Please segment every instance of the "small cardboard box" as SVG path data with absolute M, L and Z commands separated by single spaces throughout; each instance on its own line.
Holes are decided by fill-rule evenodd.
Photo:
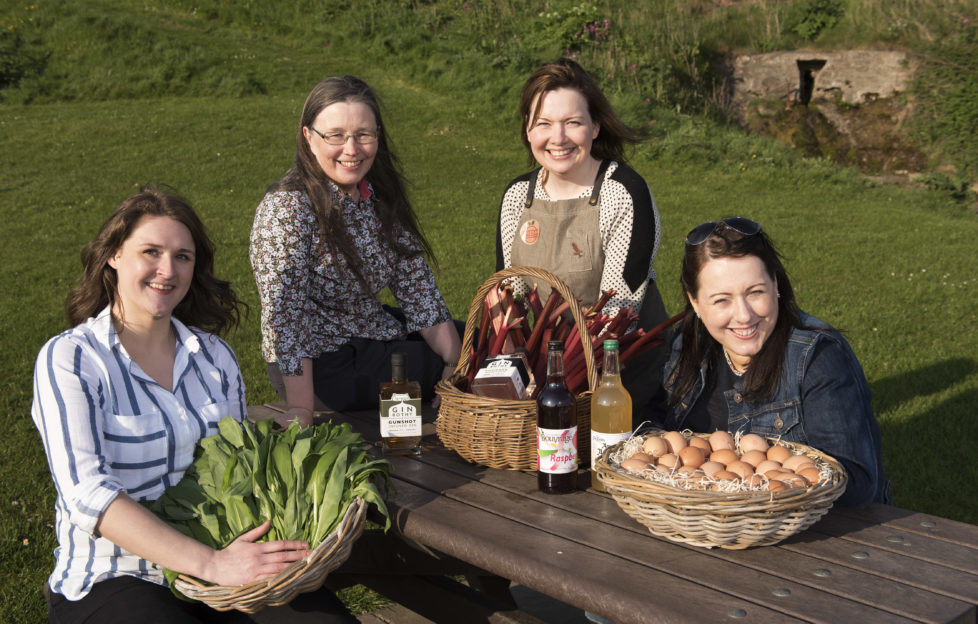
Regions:
M 531 382 L 531 377 L 525 356 L 514 354 L 487 357 L 477 372 L 471 385 L 471 392 L 475 395 L 504 399 L 520 400 L 526 398 L 527 389 Z

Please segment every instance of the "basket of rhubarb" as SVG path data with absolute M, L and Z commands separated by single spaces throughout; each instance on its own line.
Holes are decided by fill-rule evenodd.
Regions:
M 599 381 L 604 338 L 618 338 L 622 363 L 663 343 L 660 333 L 679 318 L 675 317 L 648 331 L 633 327 L 638 316 L 631 308 L 622 308 L 612 317 L 601 311 L 614 292 L 606 290 L 594 305 L 584 307 L 561 279 L 543 269 L 521 266 L 502 270 L 492 275 L 478 290 L 469 311 L 462 343 L 462 356 L 452 376 L 438 383 L 435 390 L 441 399 L 435 430 L 442 444 L 470 462 L 493 468 L 512 470 L 537 470 L 536 394 L 541 388 L 546 377 L 547 343 L 553 340 L 564 341 L 564 367 L 567 386 L 574 393 L 579 433 L 590 429 L 590 396 Z M 519 352 L 529 368 L 531 381 L 520 398 L 502 398 L 477 394 L 472 391 L 477 375 L 487 362 L 508 352 Z M 542 300 L 535 284 L 524 296 L 516 296 L 508 280 L 522 277 L 527 284 L 537 280 L 549 286 L 550 294 Z M 578 457 L 589 458 L 589 435 L 578 435 Z

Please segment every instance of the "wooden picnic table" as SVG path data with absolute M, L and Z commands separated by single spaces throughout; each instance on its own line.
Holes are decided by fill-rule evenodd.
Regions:
M 588 489 L 564 495 L 544 495 L 537 490 L 535 473 L 491 469 L 468 463 L 440 445 L 431 422 L 435 414 L 427 407 L 423 455 L 416 457 L 391 457 L 395 489 L 389 503 L 395 529 L 389 534 L 365 534 L 348 563 L 326 582 L 366 585 L 436 622 L 538 622 L 517 612 L 508 590 L 511 581 L 623 624 L 744 621 L 749 622 L 975 622 L 978 603 L 978 526 L 883 505 L 859 509 L 835 508 L 809 529 L 778 544 L 741 550 L 688 546 L 657 537 L 625 513 L 609 495 Z M 372 443 L 379 437 L 376 413 L 326 413 L 316 418 L 349 422 Z M 282 407 L 275 404 L 250 408 L 252 418 L 269 417 Z M 465 575 L 469 585 L 460 591 L 457 582 L 443 574 Z

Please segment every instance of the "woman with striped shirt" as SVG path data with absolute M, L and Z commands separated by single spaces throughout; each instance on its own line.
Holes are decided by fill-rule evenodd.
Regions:
M 237 361 L 230 347 L 216 335 L 238 324 L 240 303 L 229 284 L 213 275 L 213 247 L 199 218 L 184 199 L 158 189 L 146 188 L 123 202 L 82 252 L 83 275 L 67 301 L 67 315 L 73 328 L 49 340 L 41 350 L 35 366 L 32 416 L 40 433 L 56 489 L 56 565 L 48 581 L 48 614 L 51 622 L 199 622 L 304 621 L 300 601 L 316 603 L 315 621 L 356 621 L 328 590 L 303 595 L 291 605 L 269 608 L 253 616 L 237 612 L 219 613 L 202 604 L 177 600 L 165 585 L 161 566 L 219 584 L 237 585 L 272 576 L 309 553 L 307 544 L 298 541 L 254 542 L 270 528 L 268 522 L 243 535 L 219 552 L 168 527 L 137 501 L 157 499 L 167 487 L 177 483 L 191 463 L 197 440 L 215 433 L 218 421 L 229 414 L 240 421 L 246 416 L 245 391 Z M 323 612 L 336 614 L 336 620 L 324 619 Z

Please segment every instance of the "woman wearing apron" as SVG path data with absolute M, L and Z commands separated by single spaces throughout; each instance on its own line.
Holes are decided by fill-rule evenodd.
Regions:
M 648 330 L 668 318 L 655 282 L 653 266 L 661 233 L 658 212 L 647 183 L 624 162 L 624 144 L 638 142 L 638 138 L 616 115 L 595 81 L 576 62 L 564 58 L 540 67 L 525 83 L 520 104 L 523 126 L 522 141 L 539 168 L 510 182 L 501 202 L 497 236 L 497 270 L 513 266 L 534 266 L 548 270 L 563 280 L 585 306 L 594 303 L 604 291 L 615 290 L 604 311 L 613 316 L 622 307 L 632 307 L 639 315 L 639 326 Z M 625 363 L 622 378 L 632 397 L 635 425 L 642 421 L 644 409 L 659 394 L 661 371 L 668 350 L 663 346 Z M 549 294 L 549 286 L 539 285 L 542 298 Z M 514 284 L 519 293 L 529 285 Z

